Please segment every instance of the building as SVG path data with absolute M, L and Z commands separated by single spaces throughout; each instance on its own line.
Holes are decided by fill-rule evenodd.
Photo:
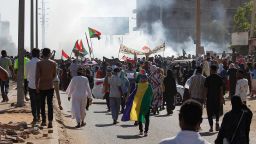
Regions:
M 195 41 L 195 14 L 196 0 L 137 0 L 137 6 L 136 13 L 137 25 L 136 29 L 141 29 L 148 34 L 152 34 L 154 30 L 152 25 L 157 22 L 161 22 L 165 30 L 165 34 L 167 41 L 178 42 L 180 43 L 186 41 L 190 37 Z M 201 0 L 201 21 L 202 41 L 207 41 L 217 43 L 225 43 L 230 41 L 231 33 L 232 32 L 233 18 L 237 8 L 249 0 Z
M 1 50 L 5 50 L 9 53 L 7 54 L 14 55 L 18 52 L 16 51 L 17 49 L 15 48 L 15 44 L 12 42 L 10 34 L 10 23 L 7 21 L 2 21 L 1 18 L 1 14 L 0 17 L 0 52 Z
M 1 21 L 1 14 L 0 16 L 0 38 L 7 38 L 7 40 L 10 36 L 9 33 L 10 23 L 7 21 Z

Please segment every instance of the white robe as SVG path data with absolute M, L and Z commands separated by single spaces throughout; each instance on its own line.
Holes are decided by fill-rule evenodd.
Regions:
M 72 103 L 71 114 L 72 112 L 72 116 L 74 119 L 75 117 L 78 122 L 83 120 L 85 116 L 85 108 L 86 110 L 87 99 L 92 97 L 91 88 L 90 90 L 89 82 L 87 78 L 83 76 L 76 76 L 74 77 L 73 77 L 66 91 L 69 97 L 71 97 Z

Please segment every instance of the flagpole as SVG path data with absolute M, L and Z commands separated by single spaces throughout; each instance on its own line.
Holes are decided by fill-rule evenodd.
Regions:
M 92 60 L 91 53 L 91 48 L 88 40 L 87 33 L 85 32 L 87 43 L 90 55 L 90 60 Z
M 91 49 L 92 49 L 92 41 L 90 36 Z M 92 50 L 92 53 L 94 59 L 94 50 Z

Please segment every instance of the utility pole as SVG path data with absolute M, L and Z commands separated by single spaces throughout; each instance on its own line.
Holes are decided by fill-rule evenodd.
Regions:
M 46 1 L 42 0 L 42 48 L 45 48 L 45 34 L 46 20 L 46 15 L 45 10 L 46 12 L 45 6 L 45 2 Z
M 19 24 L 18 25 L 18 60 L 19 66 L 18 70 L 17 85 L 17 106 L 20 107 L 24 106 L 24 71 L 24 42 L 25 18 L 25 0 L 19 0 L 19 15 L 18 20 Z
M 31 20 L 30 18 L 31 24 L 30 22 L 31 26 L 30 29 L 31 27 L 30 36 L 30 51 L 31 49 L 31 52 L 34 47 L 34 0 L 31 0 Z
M 35 40 L 36 44 L 35 43 L 37 49 L 38 47 L 39 49 L 38 45 L 38 0 L 36 0 L 36 42 Z
M 200 3 L 201 4 L 200 0 L 196 0 L 196 55 L 197 57 L 199 53 L 201 48 L 201 7 Z

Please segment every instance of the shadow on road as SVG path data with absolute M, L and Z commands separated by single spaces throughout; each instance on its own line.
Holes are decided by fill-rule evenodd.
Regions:
M 92 102 L 92 104 L 95 104 L 106 105 L 106 102 Z
M 155 117 L 168 117 L 173 115 L 169 115 L 165 114 L 166 115 L 155 115 Z
M 95 124 L 96 127 L 106 127 L 113 126 L 113 124 Z
M 141 136 L 137 135 L 117 135 L 117 138 L 124 139 L 136 139 L 143 138 Z
M 108 113 L 108 111 L 94 111 L 94 113 Z
M 56 121 L 67 129 L 75 130 L 79 130 L 80 129 L 73 127 L 75 126 L 67 126 L 66 123 L 65 125 L 63 121 L 56 119 Z
M 121 125 L 119 126 L 125 128 L 134 127 L 138 127 L 135 125 L 129 125 L 125 124 L 127 125 L 123 124 L 125 125 Z
M 214 133 L 208 132 L 200 132 L 200 135 L 203 136 L 212 136 L 218 133 L 219 132 L 212 132 Z

